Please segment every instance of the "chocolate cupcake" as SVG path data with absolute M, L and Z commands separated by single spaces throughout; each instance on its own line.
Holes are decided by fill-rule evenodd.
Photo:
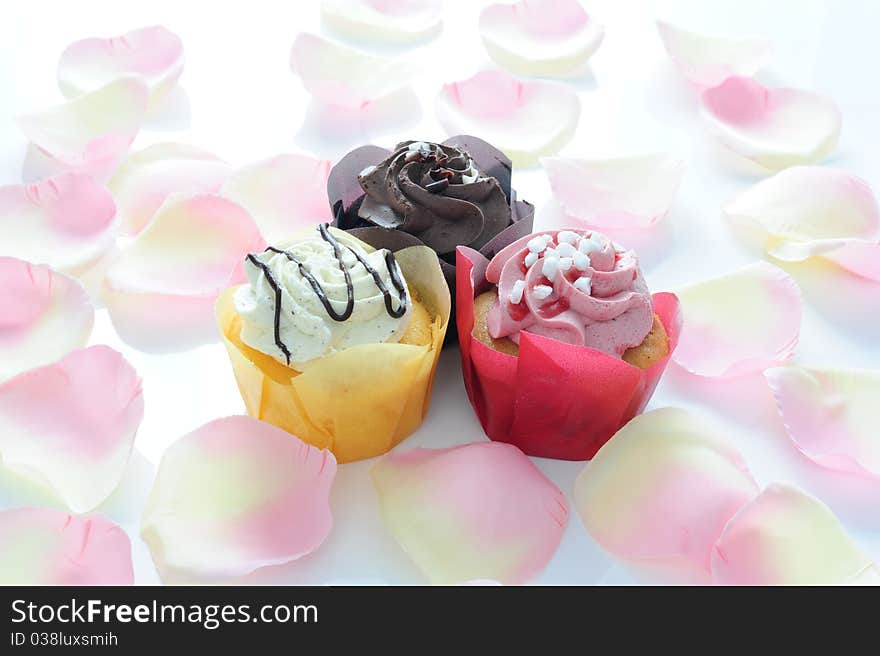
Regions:
M 441 143 L 418 141 L 401 142 L 393 151 L 370 145 L 355 149 L 342 158 L 330 172 L 328 183 L 328 196 L 335 217 L 334 225 L 353 234 L 374 247 L 394 250 L 411 245 L 427 245 L 438 254 L 444 274 L 453 293 L 455 288 L 455 250 L 458 245 L 467 246 L 490 258 L 506 246 L 531 232 L 535 208 L 529 203 L 517 200 L 511 185 L 512 163 L 504 154 L 483 140 L 460 134 Z

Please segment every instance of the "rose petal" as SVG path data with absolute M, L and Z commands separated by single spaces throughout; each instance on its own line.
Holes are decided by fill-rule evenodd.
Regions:
M 799 336 L 801 313 L 801 297 L 799 288 L 793 279 L 779 268 L 764 262 L 759 262 L 721 276 L 682 287 L 675 291 L 681 301 L 684 320 L 680 342 L 673 358 L 676 363 L 693 374 L 711 377 L 731 377 L 759 371 L 788 360 L 794 352 Z
M 175 85 L 183 70 L 184 60 L 183 44 L 177 35 L 163 27 L 157 25 L 133 30 L 114 38 L 87 38 L 70 44 L 62 54 L 58 64 L 58 81 L 60 89 L 66 97 L 71 98 L 97 89 L 121 76 L 130 74 L 142 77 L 149 89 L 152 102 L 162 97 Z
M 65 270 L 78 269 L 98 259 L 114 242 L 116 231 L 116 207 L 112 196 L 106 188 L 86 175 L 66 173 L 33 184 L 0 186 L 0 255 L 7 255 Z
M 880 476 L 880 434 L 876 431 L 880 420 L 880 371 L 812 368 L 799 366 L 788 366 L 768 369 L 764 374 L 775 396 L 778 408 L 791 439 L 803 453 L 821 465 L 834 469 L 876 476 Z
M 142 518 L 141 533 L 163 578 L 183 573 L 201 577 L 224 578 L 242 575 L 261 567 L 289 562 L 315 550 L 329 534 L 332 523 L 329 501 L 329 492 L 336 473 L 336 460 L 328 450 L 320 450 L 269 424 L 244 416 L 232 416 L 213 421 L 180 438 L 165 451 Z
M 291 51 L 291 69 L 300 77 L 305 88 L 316 98 L 326 104 L 357 110 L 373 101 L 388 95 L 406 86 L 418 70 L 411 62 L 403 59 L 395 60 L 367 54 L 308 33 L 302 33 L 297 36 Z
M 229 165 L 207 152 L 189 145 L 172 143 L 159 143 L 130 154 L 122 163 L 108 184 L 117 201 L 123 234 L 130 236 L 138 234 L 149 222 L 169 194 L 176 193 L 218 192 L 230 171 Z
M 716 86 L 733 76 L 751 77 L 761 69 L 769 59 L 772 48 L 770 41 L 763 37 L 749 36 L 735 38 L 710 36 L 686 30 L 661 20 L 657 20 L 657 29 L 667 53 L 683 75 L 696 84 L 708 87 Z
M 499 65 L 520 75 L 551 77 L 562 77 L 577 72 L 598 48 L 604 38 L 604 29 L 585 12 L 577 0 L 521 0 L 514 4 L 493 4 L 483 9 L 479 18 L 480 36 L 490 57 Z
M 552 82 L 534 81 L 520 81 L 503 71 L 483 70 L 467 80 L 444 85 L 437 99 L 436 108 L 438 120 L 449 134 L 477 134 L 500 149 L 518 166 L 528 166 L 536 163 L 539 157 L 555 153 L 572 138 L 579 118 L 580 104 L 577 95 L 569 88 Z
M 214 320 L 214 303 L 221 290 L 244 280 L 243 263 L 247 253 L 261 251 L 266 245 L 249 214 L 233 201 L 211 194 L 172 195 L 167 198 L 147 227 L 125 248 L 108 268 L 102 292 L 116 330 L 127 343 L 145 351 L 169 351 L 185 349 L 220 339 Z
M 433 583 L 459 583 L 474 579 L 493 579 L 506 584 L 522 584 L 542 571 L 558 546 L 567 521 L 567 507 L 563 495 L 518 448 L 502 443 L 480 442 L 446 449 L 416 449 L 387 456 L 372 468 L 373 479 L 379 494 L 385 522 L 403 548 Z
M 880 211 L 876 198 L 867 182 L 846 172 L 822 167 L 797 166 L 784 170 L 744 191 L 725 206 L 723 211 L 727 219 L 746 237 L 760 244 L 771 256 L 784 261 L 800 261 L 816 256 L 826 257 L 864 276 L 880 278 L 880 245 Z
M 730 77 L 718 86 L 706 90 L 701 94 L 702 115 L 709 129 L 725 147 L 769 170 L 780 170 L 789 166 L 817 162 L 825 158 L 836 148 L 841 128 L 841 112 L 833 101 L 816 93 L 792 88 L 766 88 L 750 78 Z
M 679 408 L 662 408 L 634 418 L 602 447 L 575 482 L 575 504 L 588 531 L 599 544 L 614 556 L 635 565 L 652 567 L 690 578 L 706 579 L 712 548 L 730 517 L 758 493 L 758 488 L 740 454 L 708 425 Z
M 293 154 L 282 154 L 244 167 L 233 173 L 222 189 L 222 194 L 239 203 L 248 210 L 268 242 L 289 239 L 291 235 L 302 228 L 333 220 L 327 198 L 327 184 L 331 163 L 305 155 Z
M 849 241 L 842 247 L 832 252 L 825 254 L 825 257 L 851 272 L 874 281 L 880 282 L 880 243 L 875 242 Z
M 140 379 L 134 369 L 120 354 L 106 346 L 95 346 L 74 351 L 54 364 L 30 370 L 0 384 L 0 450 L 3 466 L 28 479 L 48 486 L 75 512 L 89 512 L 106 499 L 118 485 L 128 462 L 136 431 L 143 416 L 143 402 Z
M 442 25 L 440 0 L 395 0 L 391 2 L 384 0 L 324 0 L 321 5 L 321 16 L 323 24 L 331 30 L 353 40 L 384 44 L 413 44 L 426 41 L 440 33 Z
M 92 585 L 131 585 L 134 580 L 130 539 L 121 528 L 99 516 L 83 517 L 48 509 L 20 508 L 0 510 L 0 585 L 60 585 L 69 586 Z
M 729 521 L 712 553 L 712 574 L 714 583 L 732 585 L 810 585 L 850 583 L 866 574 L 873 564 L 854 542 L 829 508 L 819 501 L 794 488 L 779 484 L 772 484 L 741 510 Z
M 144 119 L 149 101 L 149 89 L 140 77 L 125 76 L 74 99 L 47 109 L 23 115 L 18 118 L 19 125 L 29 140 L 68 170 L 102 176 L 110 175 L 122 158 L 138 132 Z
M 633 228 L 648 228 L 667 215 L 684 173 L 684 163 L 665 154 L 607 159 L 582 159 L 551 157 L 542 159 L 554 195 L 566 213 L 592 227 Z
M 94 309 L 85 290 L 77 281 L 47 267 L 8 257 L 0 257 L 0 307 L 4 308 L 0 321 L 0 382 L 24 371 L 50 363 L 61 358 L 74 349 L 85 346 L 91 333 L 94 320 Z

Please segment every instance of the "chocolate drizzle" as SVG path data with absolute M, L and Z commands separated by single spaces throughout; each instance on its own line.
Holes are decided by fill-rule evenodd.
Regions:
M 281 339 L 280 332 L 280 318 L 282 294 L 281 289 L 272 272 L 268 265 L 259 260 L 255 254 L 248 254 L 246 259 L 256 266 L 261 269 L 267 281 L 275 294 L 274 331 L 274 339 L 275 343 L 285 356 L 288 366 L 290 362 L 291 355 L 288 348 Z
M 354 311 L 354 288 L 350 272 L 344 265 L 342 247 L 328 229 L 328 224 L 324 223 L 318 226 L 318 230 L 323 240 L 330 244 L 346 282 L 347 294 L 346 309 L 341 313 L 336 311 L 321 284 L 308 270 L 303 262 L 299 260 L 289 251 L 270 246 L 264 251 L 283 255 L 290 261 L 297 265 L 301 275 L 310 285 L 330 318 L 338 322 L 347 321 Z M 398 307 L 394 308 L 391 293 L 379 274 L 353 247 L 347 246 L 348 249 L 371 276 L 383 296 L 386 310 L 391 318 L 400 318 L 406 313 L 407 292 L 406 286 L 399 272 L 399 268 L 392 252 L 386 251 L 384 258 L 392 283 L 398 294 Z M 269 266 L 253 254 L 248 254 L 246 259 L 261 270 L 275 295 L 274 322 L 274 337 L 275 343 L 285 356 L 288 366 L 292 355 L 280 335 L 280 321 L 282 306 L 282 291 Z

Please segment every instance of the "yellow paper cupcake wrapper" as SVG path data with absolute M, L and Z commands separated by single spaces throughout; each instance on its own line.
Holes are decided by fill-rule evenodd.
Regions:
M 331 449 L 339 462 L 349 462 L 383 454 L 409 436 L 421 423 L 428 409 L 436 365 L 447 328 L 451 307 L 450 294 L 435 253 L 427 247 L 413 246 L 394 253 L 414 297 L 430 314 L 430 337 L 421 345 L 409 343 L 360 344 L 312 362 L 304 372 L 296 372 L 268 356 L 245 345 L 239 338 L 241 322 L 233 303 L 235 288 L 228 289 L 219 297 L 216 308 L 217 319 L 248 414 L 277 426 L 318 447 Z M 367 251 L 375 250 L 362 243 Z

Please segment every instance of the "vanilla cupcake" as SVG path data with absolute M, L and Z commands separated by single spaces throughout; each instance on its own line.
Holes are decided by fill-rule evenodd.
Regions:
M 680 327 L 679 302 L 673 294 L 650 294 L 635 253 L 594 232 L 572 229 L 547 231 L 524 237 L 504 248 L 490 260 L 470 248 L 458 248 L 456 311 L 464 380 L 468 396 L 489 438 L 515 444 L 529 455 L 574 460 L 589 459 L 622 426 L 645 408 L 677 343 Z
M 516 356 L 521 331 L 527 331 L 570 344 L 590 347 L 644 369 L 663 359 L 669 352 L 668 336 L 661 320 L 653 311 L 653 301 L 639 267 L 635 253 L 618 246 L 598 232 L 557 231 L 545 232 L 519 240 L 493 258 L 486 271 L 486 280 L 498 286 L 476 297 L 474 335 L 487 346 Z
M 247 256 L 244 265 L 248 283 L 226 291 L 218 301 L 217 317 L 249 415 L 279 426 L 316 446 L 330 448 L 341 462 L 383 454 L 417 428 L 427 409 L 436 360 L 446 331 L 450 309 L 449 295 L 435 254 L 426 247 L 410 247 L 396 253 L 374 249 L 347 233 L 322 225 L 310 234 Z

